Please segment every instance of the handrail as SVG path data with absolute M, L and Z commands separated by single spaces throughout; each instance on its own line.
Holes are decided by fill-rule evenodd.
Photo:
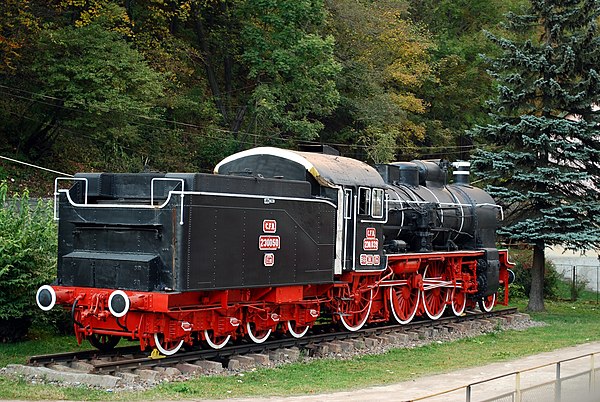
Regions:
M 154 185 L 155 181 L 177 181 L 181 183 L 181 193 L 180 191 L 181 198 L 180 225 L 184 224 L 183 218 L 184 212 L 184 195 L 185 187 L 184 189 L 185 184 L 184 179 L 180 178 L 152 178 L 151 183 L 151 200 L 150 202 L 153 207 L 154 205 Z M 172 189 L 169 193 L 169 198 L 172 191 Z
M 79 207 L 112 208 L 141 208 L 148 209 L 152 208 L 161 209 L 165 207 L 170 201 L 173 194 L 180 195 L 181 199 L 180 212 L 180 225 L 184 225 L 184 199 L 185 195 L 184 186 L 184 179 L 178 178 L 153 178 L 151 182 L 151 197 L 150 204 L 88 204 L 88 179 L 77 177 L 73 178 L 61 177 L 55 178 L 54 207 L 54 220 L 59 220 L 58 211 L 58 197 L 61 193 L 65 193 L 68 201 L 72 206 Z M 155 180 L 172 181 L 179 181 L 182 183 L 182 187 L 181 191 L 170 190 L 167 199 L 161 205 L 154 205 L 154 182 Z M 73 180 L 84 181 L 85 183 L 84 204 L 74 202 L 68 189 L 64 189 L 58 190 L 58 180 Z
M 403 401 L 404 402 L 413 402 L 422 401 L 455 392 L 463 389 L 466 391 L 465 398 L 465 402 L 471 402 L 471 391 L 472 387 L 478 385 L 486 383 L 507 377 L 516 376 L 516 388 L 514 392 L 521 393 L 520 382 L 520 377 L 522 373 L 524 373 L 552 366 L 556 366 L 556 379 L 553 381 L 559 381 L 564 379 L 560 377 L 560 365 L 563 363 L 585 358 L 589 357 L 591 360 L 591 366 L 590 371 L 593 373 L 595 369 L 594 364 L 594 356 L 600 353 L 599 351 L 560 360 L 523 369 L 485 379 L 449 389 L 425 396 Z
M 181 189 L 182 193 L 185 189 L 184 188 L 184 179 L 180 178 L 152 178 L 151 183 L 151 197 L 150 204 L 154 206 L 154 185 L 155 181 L 176 181 L 181 183 Z
M 499 209 L 501 216 L 501 220 L 504 220 L 504 213 L 503 208 L 501 205 L 490 203 L 478 203 L 468 204 L 456 202 L 436 202 L 413 200 L 390 200 L 388 204 L 400 204 L 401 207 L 403 203 L 404 204 L 415 204 L 419 205 L 424 204 L 437 204 L 441 206 L 454 207 L 486 207 L 486 206 Z
M 68 192 L 68 190 L 58 190 L 58 184 L 59 180 L 82 181 L 85 183 L 84 200 L 84 204 L 87 205 L 88 199 L 88 178 L 70 177 L 58 177 L 55 178 L 54 201 L 54 220 L 57 221 L 59 220 L 58 213 L 58 202 L 57 202 L 59 194 L 64 191 Z

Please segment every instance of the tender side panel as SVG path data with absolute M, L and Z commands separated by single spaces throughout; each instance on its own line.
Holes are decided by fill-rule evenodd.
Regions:
M 335 207 L 329 203 L 308 199 L 285 199 L 248 195 L 244 196 L 228 194 L 212 195 L 186 195 L 188 225 L 186 263 L 178 280 L 178 290 L 200 290 L 266 286 L 281 286 L 297 284 L 326 283 L 332 281 L 335 252 Z

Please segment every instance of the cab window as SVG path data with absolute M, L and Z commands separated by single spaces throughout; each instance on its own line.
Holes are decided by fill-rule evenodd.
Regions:
M 345 191 L 344 208 L 345 206 L 344 217 L 346 219 L 351 219 L 352 215 L 352 191 L 347 189 Z
M 373 189 L 372 194 L 372 218 L 382 218 L 384 213 L 383 205 L 384 201 L 384 191 L 381 189 Z
M 371 211 L 371 189 L 361 187 L 359 188 L 358 207 L 358 213 L 361 215 L 370 215 Z

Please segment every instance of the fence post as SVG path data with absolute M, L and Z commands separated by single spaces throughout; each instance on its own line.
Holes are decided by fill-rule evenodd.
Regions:
M 572 277 L 571 296 L 571 301 L 576 301 L 578 296 L 577 294 L 576 281 L 576 266 L 573 266 L 572 269 Z
M 589 387 L 589 391 L 590 395 L 591 395 L 595 387 L 594 381 L 595 383 L 595 381 L 594 354 L 593 352 L 590 356 L 590 368 Z
M 516 376 L 515 381 L 516 381 L 515 385 L 516 395 L 516 401 L 514 402 L 522 402 L 521 397 L 520 377 L 520 372 L 515 372 Z
M 599 264 L 596 268 L 596 304 L 598 304 L 598 292 L 600 292 L 600 288 L 598 286 L 598 275 L 600 275 L 600 266 Z M 600 254 L 598 254 L 598 261 L 600 261 Z
M 468 385 L 466 388 L 466 398 L 465 402 L 471 402 L 471 385 Z
M 556 370 L 555 391 L 555 399 L 554 397 L 555 402 L 560 402 L 562 398 L 561 375 L 561 371 L 560 362 L 556 363 Z

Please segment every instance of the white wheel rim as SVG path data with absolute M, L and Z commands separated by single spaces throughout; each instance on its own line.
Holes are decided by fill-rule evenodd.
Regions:
M 345 320 L 342 314 L 340 314 L 340 318 L 342 323 L 347 330 L 353 332 L 357 331 L 363 327 L 367 321 L 369 317 L 373 299 L 373 290 L 371 289 L 369 298 L 369 302 L 368 306 L 367 311 L 364 318 L 361 322 L 354 326 L 349 325 Z
M 204 330 L 204 333 L 205 339 L 207 343 L 211 348 L 216 349 L 220 349 L 224 347 L 229 341 L 232 335 L 228 335 L 222 342 L 218 344 L 213 342 L 210 338 L 208 331 L 209 330 Z
M 154 333 L 154 339 L 156 347 L 159 351 L 161 353 L 164 355 L 169 356 L 174 354 L 178 352 L 182 346 L 185 340 L 181 340 L 178 344 L 178 345 L 173 348 L 168 350 L 162 347 L 158 339 L 158 333 Z
M 452 302 L 451 304 L 454 315 L 459 316 L 463 314 L 466 308 L 466 297 L 467 296 L 463 297 L 463 302 L 461 308 L 457 310 L 454 301 L 454 296 L 457 288 L 455 288 L 453 289 L 452 298 Z
M 443 314 L 444 313 L 446 308 L 446 304 L 445 303 L 443 307 L 438 314 L 434 315 L 428 310 L 425 296 L 424 291 L 420 292 L 423 293 L 422 296 L 423 306 L 427 315 L 430 319 L 435 320 L 439 319 Z M 447 300 L 447 293 L 446 295 L 446 300 L 444 300 L 444 304 Z
M 430 319 L 435 320 L 439 319 L 443 314 L 445 311 L 446 307 L 446 303 L 448 300 L 448 292 L 445 292 L 445 296 L 443 308 L 441 310 L 438 314 L 434 315 L 428 310 L 426 300 L 425 290 L 424 290 L 420 292 L 422 297 L 422 303 L 426 314 Z M 427 266 L 423 274 L 423 280 L 425 283 L 427 271 L 429 267 L 430 266 Z
M 416 301 L 414 309 L 410 315 L 406 320 L 402 320 L 397 313 L 395 309 L 393 299 L 395 296 L 394 292 L 393 287 L 390 287 L 390 293 L 389 295 L 391 311 L 392 311 L 394 317 L 398 323 L 403 324 L 407 324 L 412 321 L 412 320 L 416 314 L 418 307 L 421 295 L 421 292 L 418 292 L 417 297 L 417 301 Z
M 479 304 L 481 309 L 485 312 L 490 312 L 493 308 L 495 304 L 496 299 L 496 295 L 494 292 L 492 299 L 492 300 L 489 306 L 486 303 L 486 298 L 482 299 L 480 303 Z
M 295 338 L 299 338 L 303 337 L 308 331 L 309 327 L 308 324 L 303 331 L 299 332 L 295 332 L 291 321 L 288 321 L 287 324 L 289 333 Z
M 256 337 L 252 332 L 251 328 L 251 324 L 249 321 L 246 325 L 246 327 L 248 335 L 252 341 L 258 344 L 265 342 L 270 335 L 271 333 L 271 329 L 269 329 L 265 335 L 261 338 Z

